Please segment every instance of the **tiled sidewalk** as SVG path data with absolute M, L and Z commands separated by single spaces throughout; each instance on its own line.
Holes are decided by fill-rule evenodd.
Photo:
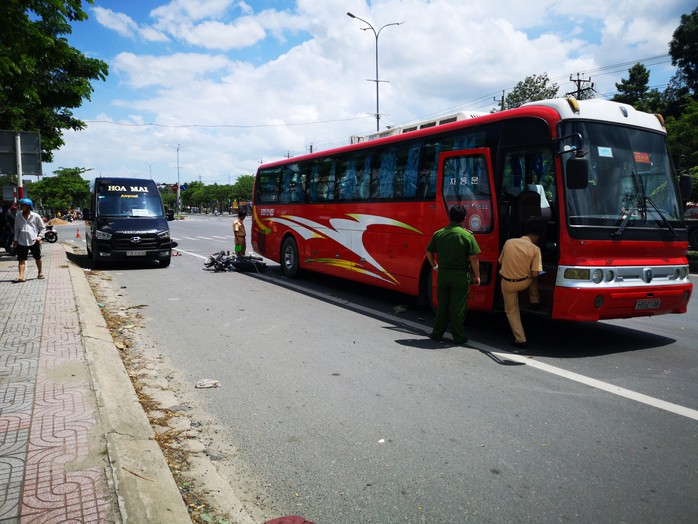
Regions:
M 0 259 L 0 523 L 114 522 L 119 520 L 113 490 L 109 488 L 106 446 L 96 412 L 96 399 L 91 383 L 65 251 L 61 244 L 43 244 L 45 280 L 36 280 L 36 265 L 31 257 L 27 264 L 27 282 L 18 284 L 10 282 L 17 276 L 17 261 L 4 254 Z

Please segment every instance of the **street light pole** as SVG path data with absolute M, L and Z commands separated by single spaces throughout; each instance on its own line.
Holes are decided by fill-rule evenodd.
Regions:
M 375 38 L 375 80 L 367 80 L 375 82 L 376 86 L 376 131 L 378 132 L 380 128 L 379 93 L 379 74 L 378 43 L 379 35 L 384 28 L 391 26 L 397 26 L 402 24 L 405 22 L 400 22 L 385 24 L 376 31 L 373 25 L 367 21 L 347 11 L 347 16 L 364 22 L 369 27 L 361 28 L 360 29 L 365 31 L 370 29 L 373 33 Z
M 152 166 L 157 164 L 159 162 L 154 162 L 156 163 L 147 163 L 148 167 L 149 165 L 149 171 L 151 181 L 153 179 L 152 174 Z

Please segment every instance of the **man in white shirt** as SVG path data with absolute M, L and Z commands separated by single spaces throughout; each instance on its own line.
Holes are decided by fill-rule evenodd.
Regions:
M 25 282 L 25 270 L 29 252 L 31 253 L 36 262 L 38 271 L 38 278 L 43 280 L 44 276 L 42 271 L 41 248 L 41 242 L 45 228 L 44 222 L 40 215 L 32 211 L 33 203 L 29 198 L 22 198 L 19 202 L 20 211 L 15 217 L 15 227 L 14 246 L 17 250 L 17 254 L 19 265 L 19 277 L 12 282 L 16 283 Z

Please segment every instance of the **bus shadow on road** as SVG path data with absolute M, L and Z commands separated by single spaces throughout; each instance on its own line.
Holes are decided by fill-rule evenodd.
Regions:
M 523 315 L 523 321 L 529 343 L 527 351 L 527 355 L 563 359 L 591 357 L 654 349 L 664 347 L 676 342 L 675 339 L 630 327 L 600 322 L 570 322 L 555 320 L 529 315 Z
M 429 350 L 449 349 L 457 346 L 435 342 L 427 337 L 433 323 L 433 314 L 427 306 L 416 305 L 416 298 L 374 287 L 314 273 L 300 280 L 290 280 L 280 274 L 277 268 L 272 265 L 265 273 L 264 280 L 268 283 L 343 307 L 354 312 L 385 321 L 391 319 L 394 331 L 410 335 L 404 339 L 395 339 L 398 344 L 416 349 Z M 574 322 L 554 320 L 535 313 L 522 312 L 522 318 L 529 344 L 525 355 L 561 359 L 569 359 L 594 357 L 660 348 L 674 343 L 675 339 L 630 327 L 602 322 Z M 469 311 L 465 322 L 467 335 L 471 341 L 487 345 L 494 351 L 506 353 L 512 352 L 511 342 L 513 338 L 504 312 Z M 396 304 L 406 304 L 407 311 L 397 314 L 392 311 Z M 415 324 L 423 325 L 425 329 L 415 329 Z

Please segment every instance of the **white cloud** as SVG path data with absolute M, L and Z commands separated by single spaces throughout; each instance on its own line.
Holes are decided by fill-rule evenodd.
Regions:
M 253 2 L 222 0 L 174 0 L 150 11 L 148 19 L 135 19 L 130 15 L 95 7 L 97 22 L 125 38 L 122 49 L 111 57 L 109 87 L 114 93 L 106 106 L 84 105 L 78 116 L 87 121 L 116 119 L 124 123 L 156 123 L 167 127 L 135 127 L 88 122 L 88 131 L 66 134 L 66 148 L 56 153 L 56 165 L 83 165 L 116 174 L 147 172 L 149 163 L 158 162 L 153 174 L 171 177 L 175 154 L 166 144 L 180 144 L 183 178 L 213 180 L 227 173 L 253 172 L 260 158 L 271 160 L 303 152 L 311 144 L 322 149 L 347 143 L 350 135 L 369 133 L 375 129 L 375 84 L 367 80 L 375 77 L 375 37 L 360 21 L 346 16 L 348 10 L 380 27 L 387 23 L 405 21 L 404 25 L 384 28 L 379 37 L 379 67 L 382 124 L 399 124 L 457 110 L 471 109 L 486 111 L 495 106 L 494 98 L 529 75 L 547 73 L 563 93 L 574 87 L 568 82 L 569 74 L 592 72 L 599 91 L 610 92 L 628 69 L 610 73 L 600 68 L 663 54 L 682 13 L 690 12 L 695 5 L 687 0 L 667 0 L 660 9 L 650 0 L 525 1 L 517 0 L 440 0 L 309 0 L 266 2 L 281 7 L 255 12 Z M 148 44 L 147 53 L 129 44 L 137 37 Z
M 132 18 L 125 14 L 121 13 L 117 13 L 111 10 L 97 6 L 93 10 L 97 21 L 106 28 L 116 31 L 120 36 L 131 37 L 138 31 L 138 25 Z
M 216 21 L 206 21 L 194 26 L 179 26 L 177 35 L 180 39 L 191 45 L 211 49 L 229 50 L 242 48 L 250 46 L 264 39 L 266 35 L 264 28 L 253 18 L 246 17 L 240 19 L 234 23 L 227 24 Z
M 98 7 L 94 7 L 93 11 L 97 22 L 103 26 L 116 32 L 121 36 L 131 38 L 138 36 L 144 40 L 150 42 L 165 42 L 168 40 L 167 36 L 153 28 L 148 26 L 141 27 L 130 17 L 123 13 L 118 13 L 106 8 Z
M 152 86 L 172 86 L 178 88 L 183 88 L 191 81 L 207 74 L 218 73 L 227 69 L 231 63 L 225 56 L 188 53 L 179 53 L 162 57 L 147 55 L 138 55 L 131 53 L 121 53 L 114 58 L 113 71 L 126 77 L 125 83 L 131 87 L 139 89 Z

